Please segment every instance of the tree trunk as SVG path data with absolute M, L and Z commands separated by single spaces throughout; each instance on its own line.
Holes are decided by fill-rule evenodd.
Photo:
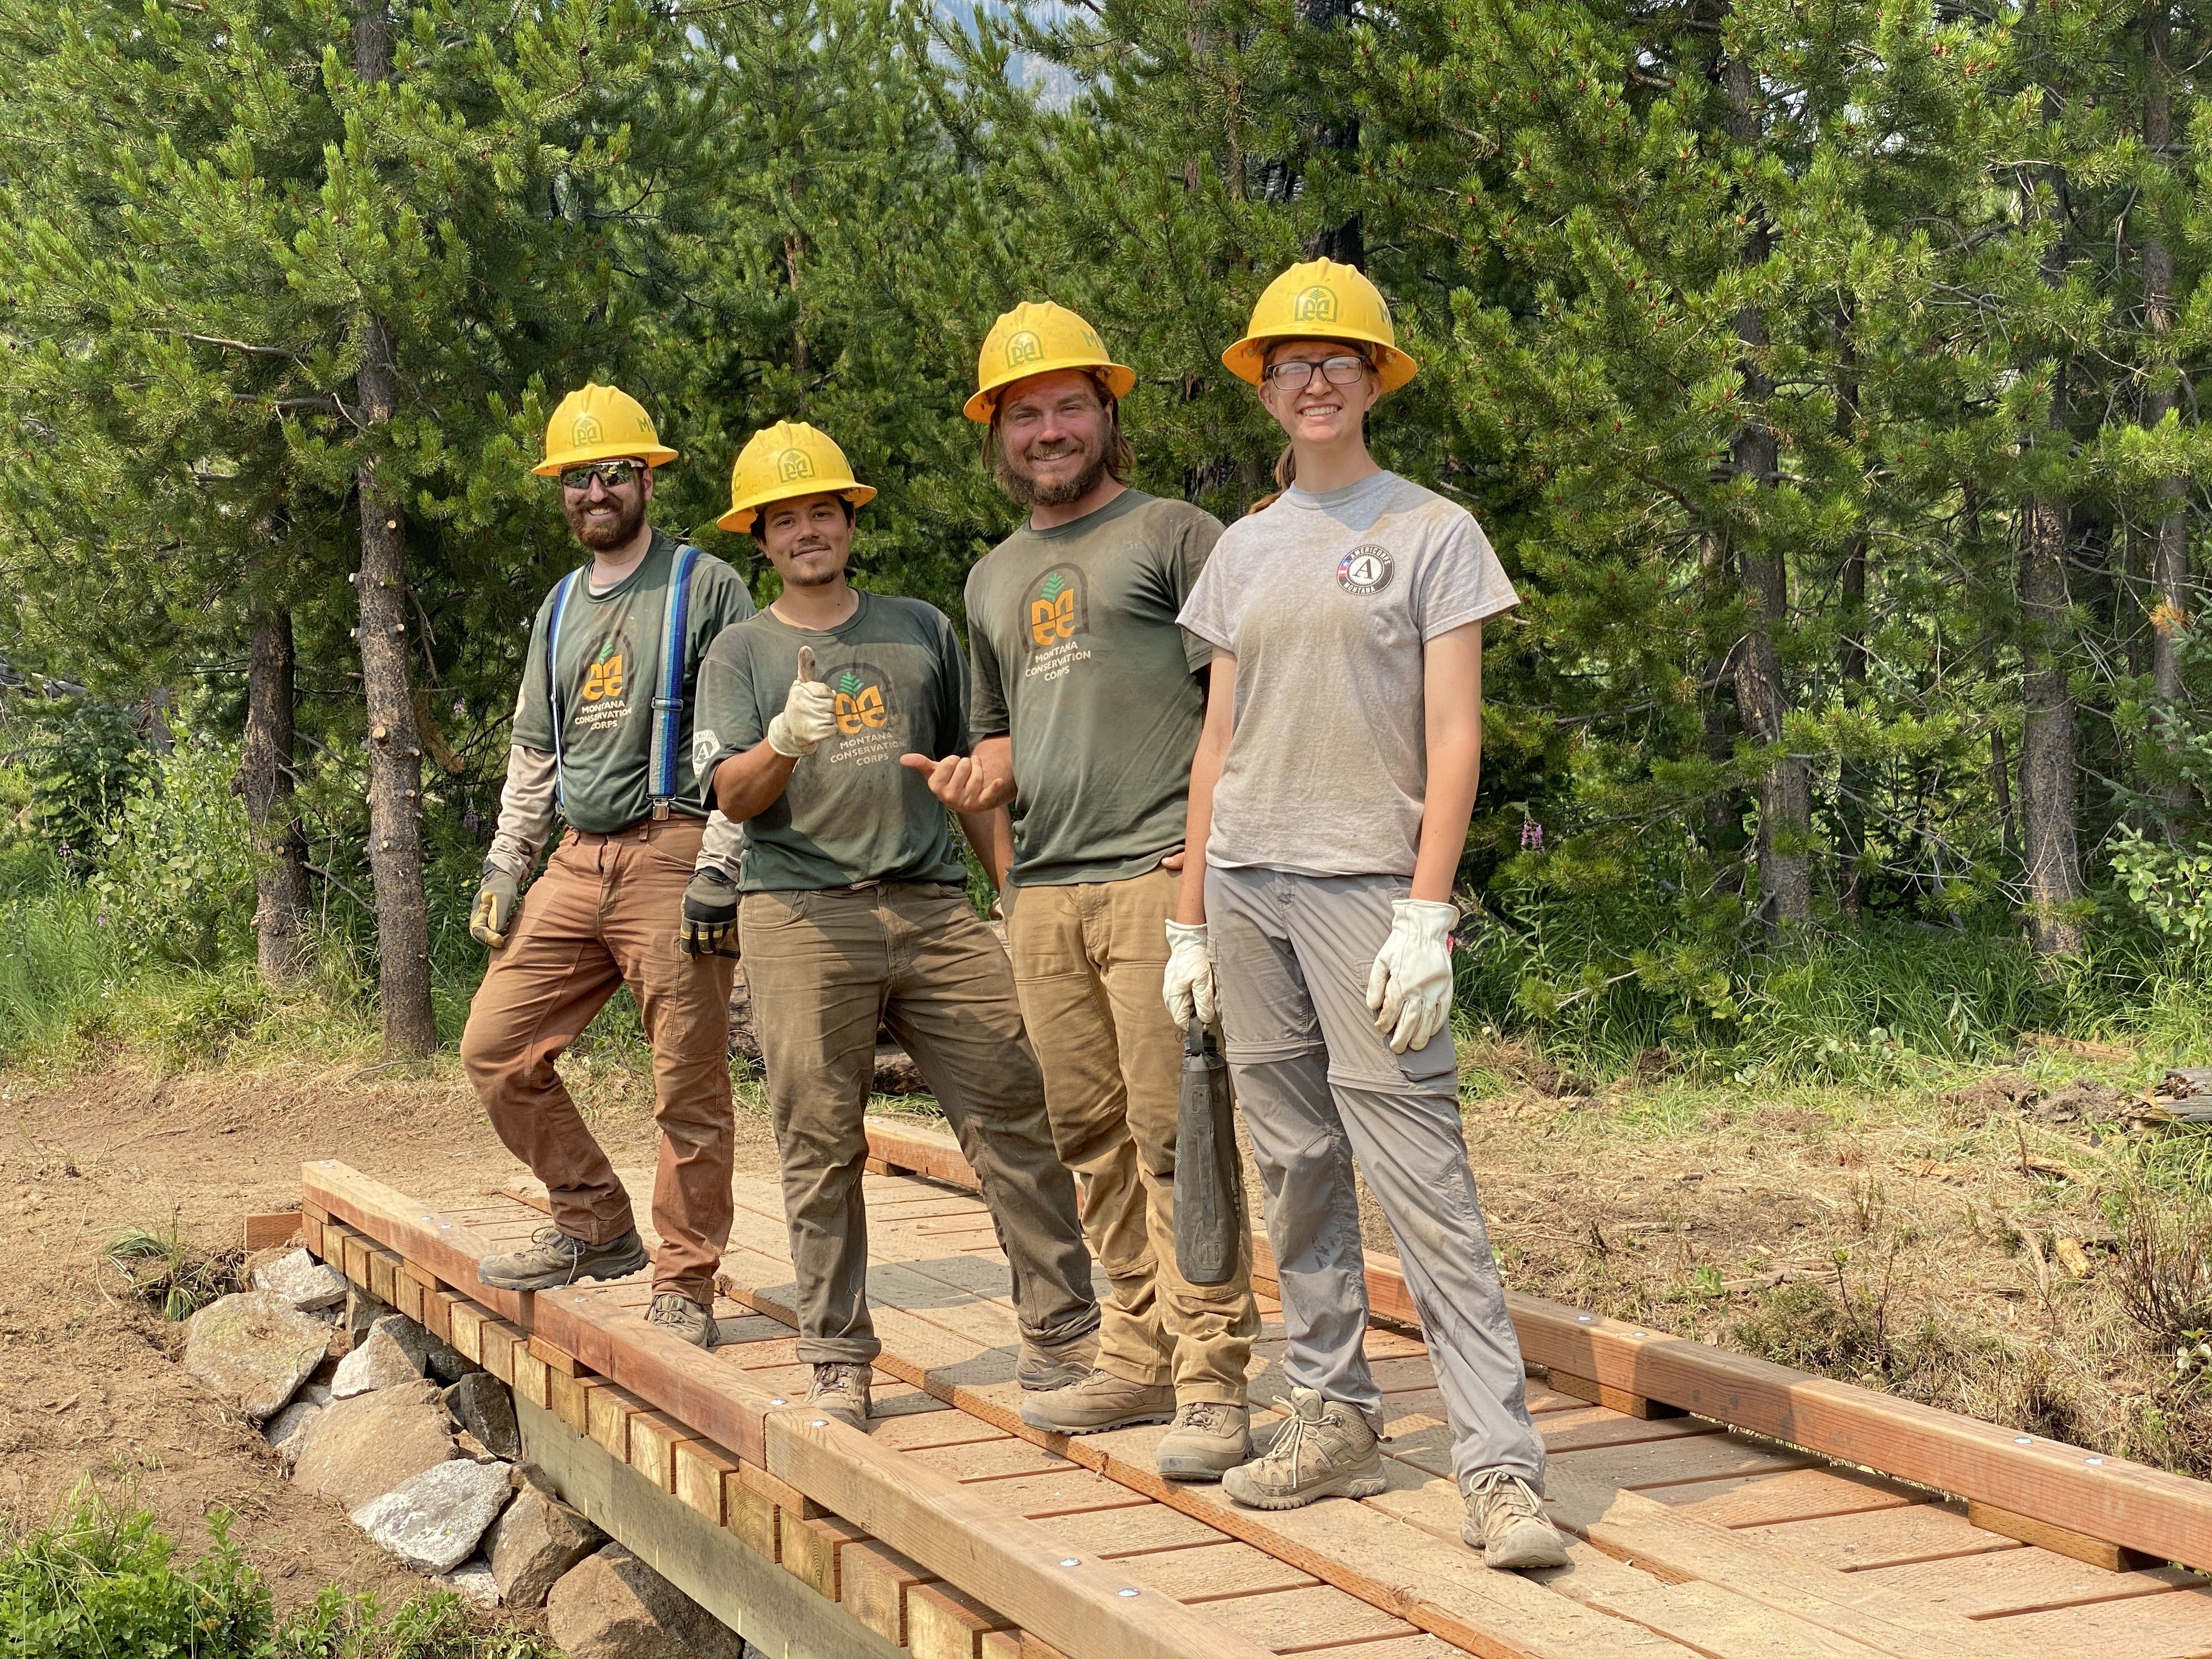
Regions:
M 2170 474 L 2160 480 L 2154 493 L 2160 507 L 2150 551 L 2152 677 L 2155 699 L 2160 709 L 2174 710 L 2183 697 L 2177 635 L 2187 623 L 2189 556 L 2184 478 Z M 2171 28 L 2170 14 L 2163 3 L 2148 8 L 2144 37 L 2151 88 L 2145 100 L 2143 133 L 2146 149 L 2169 165 L 2172 145 L 2171 93 L 2166 80 Z M 2144 238 L 2140 253 L 2145 325 L 2154 342 L 2148 365 L 2155 375 L 2175 368 L 2165 343 L 2174 325 L 2174 261 L 2171 251 L 2155 235 Z M 2156 429 L 2176 407 L 2175 391 L 2161 377 L 2145 393 L 2141 417 L 2145 428 Z M 2186 805 L 2187 788 L 2178 780 L 2169 780 L 2160 792 L 2167 807 L 2166 836 L 2173 834 L 2173 816 Z M 2169 742 L 2169 760 L 2179 763 L 2179 744 Z
M 285 607 L 256 604 L 252 610 L 248 672 L 248 709 L 242 750 L 241 783 L 256 859 L 257 907 L 254 918 L 259 972 L 271 988 L 282 988 L 299 980 L 307 964 L 306 929 L 310 910 L 305 842 L 298 821 L 295 799 L 295 658 L 291 614 Z
M 430 994 L 427 912 L 420 821 L 421 753 L 412 704 L 404 603 L 404 530 L 400 499 L 373 453 L 356 470 L 362 554 L 358 576 L 361 646 L 370 761 L 370 859 L 377 915 L 381 1016 L 386 1051 L 393 1057 L 419 1058 L 434 1052 L 438 1040 Z M 373 432 L 388 424 L 395 408 L 397 377 L 389 334 L 380 319 L 371 317 L 362 325 L 356 394 L 362 417 Z M 365 82 L 381 82 L 391 76 L 389 23 L 383 0 L 359 0 L 352 40 L 355 73 Z
M 1811 921 L 1809 769 L 1805 759 L 1787 753 L 1784 729 L 1788 697 L 1774 638 L 1788 623 L 1788 580 L 1783 553 L 1755 533 L 1736 538 L 1737 568 L 1751 613 L 1750 627 L 1735 653 L 1737 709 L 1747 735 L 1771 755 L 1760 784 L 1758 849 L 1761 911 L 1771 928 Z M 1777 437 L 1762 416 L 1773 389 L 1757 355 L 1769 343 L 1765 318 L 1758 307 L 1747 307 L 1738 313 L 1737 328 L 1744 350 L 1739 369 L 1747 418 L 1731 445 L 1734 470 L 1764 492 L 1776 482 Z M 1729 61 L 1724 76 L 1730 111 L 1729 136 L 1739 143 L 1754 143 L 1761 136 L 1753 69 L 1741 58 Z M 1754 203 L 1743 258 L 1746 265 L 1759 265 L 1769 257 L 1771 237 L 1764 216 Z
M 1873 769 L 1862 759 L 1846 757 L 1838 765 L 1837 811 L 1842 869 L 1837 892 L 1841 910 L 1855 924 L 1862 919 L 1870 884 L 1866 869 L 1866 804 L 1874 783 Z M 1841 621 L 1838 647 L 1838 672 L 1844 707 L 1857 710 L 1865 702 L 1869 659 L 1866 639 L 1867 539 L 1863 532 L 1853 536 L 1847 546 L 1839 574 Z M 1848 305 L 1838 319 L 1837 436 L 1846 445 L 1856 438 L 1859 388 L 1856 375 L 1856 356 L 1850 331 L 1853 318 Z

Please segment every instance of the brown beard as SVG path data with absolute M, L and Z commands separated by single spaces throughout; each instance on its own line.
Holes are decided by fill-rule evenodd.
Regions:
M 996 481 L 1013 501 L 1024 507 L 1060 507 L 1079 501 L 1097 487 L 1109 472 L 1108 446 L 1103 441 L 1084 453 L 1084 465 L 1075 477 L 1065 483 L 1044 485 L 1018 469 L 1001 442 L 997 451 Z
M 572 504 L 564 498 L 562 509 L 572 532 L 583 546 L 595 552 L 610 550 L 625 546 L 635 537 L 646 517 L 647 505 L 641 491 L 609 528 L 592 524 L 585 516 L 586 501 L 580 500 Z M 624 499 L 619 496 L 613 498 L 619 503 Z

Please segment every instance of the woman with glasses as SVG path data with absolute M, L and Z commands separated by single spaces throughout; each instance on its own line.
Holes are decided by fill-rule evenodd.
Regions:
M 1219 1017 L 1237 1098 L 1252 1136 L 1281 1289 L 1293 1413 L 1260 1456 L 1226 1474 L 1224 1491 L 1237 1504 L 1274 1510 L 1383 1491 L 1381 1397 L 1363 1352 L 1367 1311 L 1354 1158 L 1394 1232 L 1445 1403 L 1454 1473 L 1468 1505 L 1462 1536 L 1501 1570 L 1564 1565 L 1565 1549 L 1540 1504 L 1545 1454 L 1526 1408 L 1523 1365 L 1479 1209 L 1458 1111 L 1450 1012 L 1454 880 L 1475 799 L 1480 763 L 1482 623 L 1518 602 L 1480 527 L 1465 509 L 1377 465 L 1366 447 L 1365 417 L 1381 398 L 1413 378 L 1381 295 L 1358 269 L 1324 260 L 1293 266 L 1268 287 L 1224 365 L 1251 384 L 1288 437 L 1278 495 L 1224 533 L 1179 616 L 1182 625 L 1214 647 L 1206 724 L 1192 773 L 1186 845 L 1206 851 L 1185 867 L 1164 988 L 1176 1018 Z

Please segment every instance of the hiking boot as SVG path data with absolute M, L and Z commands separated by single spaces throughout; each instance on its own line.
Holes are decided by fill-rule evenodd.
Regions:
M 1163 1477 L 1182 1480 L 1212 1480 L 1249 1460 L 1253 1454 L 1246 1408 L 1218 1402 L 1200 1401 L 1182 1405 L 1177 1409 L 1171 1429 L 1157 1447 L 1157 1468 Z
M 860 1363 L 826 1362 L 815 1364 L 813 1379 L 806 1401 L 808 1408 L 864 1432 L 871 1408 L 871 1365 Z
M 678 1293 L 665 1292 L 654 1295 L 645 1322 L 664 1329 L 701 1348 L 711 1348 L 715 1340 L 716 1324 L 710 1307 Z
M 514 1291 L 555 1289 L 586 1279 L 615 1279 L 641 1271 L 651 1264 L 649 1255 L 635 1228 L 605 1243 L 592 1244 L 548 1226 L 537 1231 L 528 1249 L 481 1260 L 477 1277 L 483 1285 Z
M 1133 1383 L 1101 1369 L 1093 1369 L 1079 1382 L 1035 1395 L 1020 1405 L 1020 1419 L 1031 1427 L 1066 1435 L 1103 1431 L 1137 1425 L 1168 1422 L 1176 1411 L 1172 1386 Z
M 1317 1390 L 1292 1388 L 1294 1414 L 1279 1427 L 1266 1454 L 1224 1473 L 1223 1492 L 1240 1506 L 1280 1510 L 1302 1506 L 1327 1496 L 1364 1498 L 1382 1493 L 1386 1483 L 1376 1432 L 1358 1411 L 1341 1402 L 1324 1402 Z
M 1098 1345 L 1095 1333 L 1056 1351 L 1048 1352 L 1024 1342 L 1015 1378 L 1022 1390 L 1045 1393 L 1083 1382 L 1093 1369 Z
M 1543 1511 L 1540 1498 L 1528 1480 L 1507 1471 L 1495 1468 L 1478 1477 L 1466 1497 L 1466 1517 L 1461 1528 L 1461 1537 L 1470 1547 L 1484 1552 L 1487 1566 L 1503 1571 L 1565 1566 L 1569 1559 L 1564 1540 Z

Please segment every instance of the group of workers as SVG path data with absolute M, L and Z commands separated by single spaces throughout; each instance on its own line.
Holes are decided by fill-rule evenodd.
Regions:
M 471 928 L 493 951 L 461 1049 L 496 1132 L 548 1186 L 552 1220 L 526 1249 L 483 1262 L 487 1285 L 534 1290 L 653 1270 L 650 1324 L 703 1346 L 714 1340 L 714 1273 L 733 1218 L 728 1006 L 740 940 L 778 1149 L 811 1407 L 865 1430 L 877 1340 L 867 1307 L 864 1120 L 879 1024 L 909 1053 L 959 1138 L 1011 1269 L 1024 1423 L 1069 1436 L 1164 1422 L 1158 1468 L 1267 1510 L 1382 1492 L 1382 1399 L 1364 1354 L 1368 1320 L 1356 1162 L 1394 1233 L 1449 1426 L 1467 1541 L 1504 1570 L 1565 1564 L 1540 1501 L 1545 1457 L 1464 1146 L 1449 1022 L 1454 880 L 1478 787 L 1482 623 L 1517 600 L 1483 532 L 1467 510 L 1376 464 L 1365 441 L 1369 411 L 1414 374 L 1379 291 L 1357 268 L 1322 259 L 1285 271 L 1223 359 L 1287 434 L 1276 493 L 1228 529 L 1196 506 L 1139 491 L 1118 407 L 1137 381 L 1080 316 L 1052 302 L 1018 305 L 989 331 L 965 415 L 987 428 L 986 462 L 1027 520 L 974 565 L 964 588 L 969 649 L 933 605 L 851 585 L 855 516 L 874 495 L 824 433 L 788 422 L 757 432 L 736 459 L 723 529 L 751 534 L 781 583 L 764 611 L 732 566 L 651 526 L 654 468 L 674 459 L 635 400 L 592 384 L 553 415 L 541 465 L 591 562 L 560 581 L 538 611 L 514 719 L 509 770 Z M 1173 1194 L 1185 1035 L 1217 1029 L 1261 1178 L 1282 1306 L 1290 1414 L 1255 1437 L 1247 1398 L 1258 1318 L 1243 1225 L 1225 1281 L 1194 1284 L 1178 1268 Z M 651 1040 L 660 1146 L 648 1253 L 623 1188 L 554 1064 L 624 982 Z M 952 818 L 1001 897 L 1006 945 L 975 915 Z M 568 825 L 541 876 L 520 892 L 557 814 Z

